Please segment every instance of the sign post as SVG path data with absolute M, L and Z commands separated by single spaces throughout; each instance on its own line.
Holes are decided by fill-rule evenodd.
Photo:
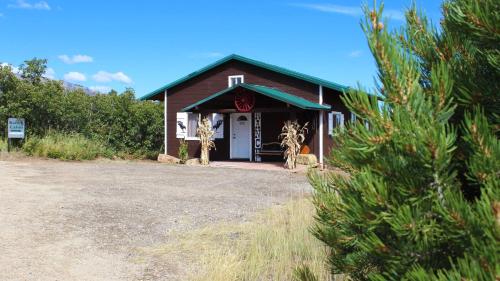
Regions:
M 24 139 L 25 135 L 25 119 L 23 118 L 8 118 L 8 152 L 10 152 L 10 145 L 11 139 Z

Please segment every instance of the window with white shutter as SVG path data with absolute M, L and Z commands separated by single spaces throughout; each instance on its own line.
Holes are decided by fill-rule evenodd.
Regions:
M 200 113 L 182 112 L 177 112 L 177 125 L 176 134 L 177 138 L 183 138 L 187 140 L 199 140 L 199 137 L 197 136 L 198 120 L 200 116 Z M 205 116 L 208 118 L 211 125 L 216 123 L 213 122 L 214 114 L 209 114 L 211 115 Z M 218 129 L 222 132 L 223 129 Z M 223 134 L 222 136 L 220 138 L 223 138 Z M 218 138 L 216 135 L 215 138 Z M 221 116 L 220 118 L 222 118 L 222 114 Z
M 244 75 L 230 75 L 232 76 L 228 76 L 228 87 L 232 87 L 239 84 L 244 83 Z
M 333 111 L 328 113 L 328 134 L 333 137 L 333 133 L 334 129 L 339 127 L 342 128 L 344 127 L 344 114 L 340 112 L 337 112 Z

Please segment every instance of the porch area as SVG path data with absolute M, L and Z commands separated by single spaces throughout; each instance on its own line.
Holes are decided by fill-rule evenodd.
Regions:
M 211 121 L 215 135 L 214 142 L 217 149 L 210 151 L 210 159 L 216 162 L 212 165 L 226 165 L 231 166 L 236 164 L 241 167 L 245 166 L 242 161 L 270 163 L 262 169 L 282 169 L 283 155 L 283 149 L 280 144 L 280 134 L 285 121 L 296 121 L 302 125 L 307 123 L 307 133 L 301 149 L 301 154 L 315 154 L 318 158 L 319 152 L 317 131 L 318 133 L 320 111 L 330 110 L 330 106 L 315 103 L 300 97 L 286 93 L 277 89 L 263 86 L 248 84 L 238 84 L 199 101 L 182 109 L 182 112 L 177 114 L 177 137 L 187 139 L 191 150 L 196 147 L 191 156 L 198 157 L 199 151 L 196 138 L 190 137 L 199 117 L 206 117 Z M 240 162 L 221 162 L 219 161 L 236 160 Z M 249 162 L 247 167 L 254 167 Z

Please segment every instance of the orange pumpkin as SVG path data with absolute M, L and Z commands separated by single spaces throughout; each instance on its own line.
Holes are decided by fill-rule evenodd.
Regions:
M 300 154 L 310 154 L 311 151 L 308 145 L 304 145 L 301 147 Z

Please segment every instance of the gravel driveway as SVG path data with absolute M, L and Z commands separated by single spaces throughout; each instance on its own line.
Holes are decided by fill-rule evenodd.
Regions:
M 0 162 L 0 280 L 182 280 L 185 263 L 173 257 L 170 264 L 159 263 L 152 257 L 139 257 L 138 249 L 164 243 L 173 239 L 175 233 L 201 228 L 209 224 L 227 221 L 244 221 L 257 211 L 285 201 L 310 190 L 305 175 L 279 171 L 265 171 L 164 165 L 153 162 L 100 161 L 82 162 L 66 162 L 46 160 L 20 159 Z

